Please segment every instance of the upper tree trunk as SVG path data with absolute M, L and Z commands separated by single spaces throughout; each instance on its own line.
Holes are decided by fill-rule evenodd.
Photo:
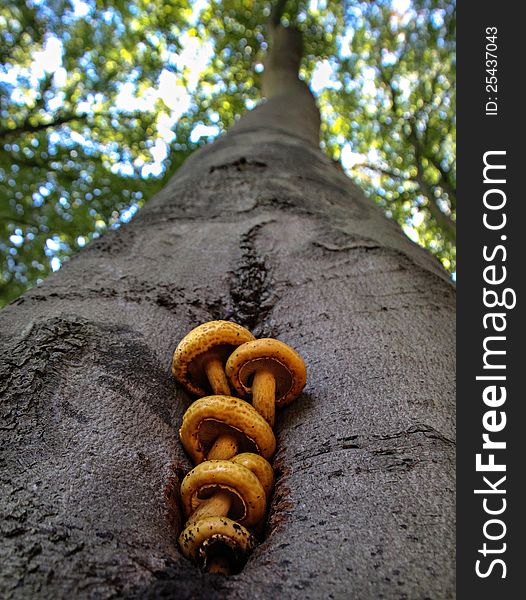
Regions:
M 307 87 L 297 79 L 297 62 L 292 51 L 288 59 L 270 63 L 265 84 L 269 100 L 244 118 L 229 133 L 191 157 L 161 193 L 151 200 L 132 223 L 97 240 L 41 285 L 0 313 L 2 388 L 3 522 L 1 595 L 7 598 L 108 598 L 116 596 L 243 599 L 308 598 L 449 598 L 454 596 L 454 293 L 448 278 L 432 257 L 409 241 L 317 148 L 319 116 Z M 202 574 L 180 556 L 175 541 L 180 519 L 174 493 L 182 474 L 190 467 L 176 434 L 189 398 L 176 386 L 170 373 L 170 359 L 177 342 L 194 326 L 209 319 L 230 319 L 249 327 L 256 335 L 277 337 L 295 347 L 306 360 L 309 376 L 304 395 L 277 417 L 278 450 L 274 465 L 278 476 L 263 544 L 259 545 L 241 574 L 228 578 Z

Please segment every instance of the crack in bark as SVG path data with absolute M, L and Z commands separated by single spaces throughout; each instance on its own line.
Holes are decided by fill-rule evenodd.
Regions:
M 418 452 L 418 459 L 407 454 L 413 454 L 415 449 L 429 444 L 431 449 L 437 445 L 455 446 L 455 442 L 443 435 L 435 429 L 426 425 L 415 425 L 406 430 L 382 435 L 378 434 L 368 435 L 355 435 L 337 438 L 335 443 L 331 440 L 326 441 L 316 448 L 304 450 L 295 455 L 294 459 L 300 461 L 308 461 L 323 455 L 344 450 L 360 451 L 374 460 L 381 460 L 385 457 L 388 461 L 383 461 L 378 468 L 389 470 L 397 469 L 408 470 L 422 461 L 422 452 Z M 402 443 L 415 435 L 419 437 L 414 446 Z M 369 472 L 375 469 L 357 467 L 355 472 Z M 294 468 L 294 471 L 305 470 L 310 464 Z M 387 445 L 381 442 L 392 442 Z
M 326 243 L 318 241 L 313 242 L 313 245 L 322 248 L 331 252 L 343 252 L 351 250 L 366 250 L 364 251 L 380 249 L 380 248 L 384 248 L 372 240 L 366 240 L 364 237 L 363 241 L 359 241 L 343 246 L 339 246 Z
M 345 267 L 352 263 L 356 260 L 355 256 L 371 254 L 378 257 L 383 256 L 396 259 L 396 265 L 391 269 L 387 270 L 375 269 L 374 274 L 385 274 L 393 272 L 407 271 L 420 273 L 428 279 L 430 285 L 434 285 L 438 284 L 442 289 L 441 293 L 446 296 L 450 293 L 456 293 L 456 285 L 446 273 L 440 274 L 420 264 L 405 253 L 391 246 L 383 246 L 369 245 L 366 241 L 364 244 L 358 243 L 340 247 L 329 247 L 323 242 L 312 242 L 312 246 L 331 253 L 338 253 L 353 252 L 352 258 L 347 258 L 333 263 L 328 269 L 328 271 L 337 271 L 335 275 L 325 274 L 322 275 L 323 279 L 328 280 L 350 277 L 355 278 L 363 275 L 354 273 L 351 276 L 345 273 Z M 443 284 L 445 280 L 448 285 L 448 289 L 443 291 Z M 371 273 L 365 273 L 363 277 L 369 277 Z M 437 259 L 430 257 L 433 261 L 437 262 Z
M 27 301 L 44 302 L 58 300 L 76 300 L 89 302 L 94 299 L 106 299 L 111 300 L 118 299 L 137 304 L 152 303 L 173 312 L 188 304 L 187 293 L 183 287 L 171 284 L 165 284 L 161 283 L 151 284 L 143 280 L 128 281 L 122 289 L 114 287 L 106 287 L 66 289 L 62 291 L 46 292 L 38 288 L 27 293 L 12 303 L 20 305 Z
M 274 531 L 282 527 L 288 520 L 294 505 L 291 499 L 291 494 L 286 482 L 291 470 L 286 466 L 284 456 L 284 446 L 282 442 L 274 458 L 272 466 L 274 470 L 275 478 L 274 488 L 272 494 L 271 501 L 267 516 L 264 525 L 264 540 L 267 540 Z
M 374 436 L 381 440 L 395 439 L 421 433 L 426 437 L 430 439 L 435 439 L 449 445 L 456 446 L 456 442 L 441 433 L 431 426 L 423 425 L 415 425 L 407 430 L 383 436 Z
M 164 490 L 164 496 L 165 502 L 168 508 L 167 519 L 171 530 L 176 534 L 180 532 L 182 527 L 182 517 L 184 513 L 181 501 L 180 492 L 181 483 L 187 472 L 187 468 L 183 465 L 179 463 L 174 463 L 171 467 L 172 475 L 169 477 Z
M 237 171 L 244 171 L 254 169 L 263 169 L 267 167 L 267 165 L 265 162 L 257 160 L 245 159 L 247 158 L 243 156 L 238 159 L 232 162 L 222 164 L 215 166 L 211 166 L 209 169 L 209 173 L 213 173 L 215 171 L 231 169 L 235 169 Z
M 272 308 L 275 300 L 273 289 L 273 284 L 269 266 L 264 256 L 259 255 L 256 245 L 256 238 L 262 227 L 272 221 L 255 224 L 246 234 L 241 237 L 240 244 L 242 255 L 238 266 L 232 274 L 230 281 L 230 296 L 231 302 L 230 311 L 234 320 L 253 332 L 256 337 L 261 337 L 264 319 Z

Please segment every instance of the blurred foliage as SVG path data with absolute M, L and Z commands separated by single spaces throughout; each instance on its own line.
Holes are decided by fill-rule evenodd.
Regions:
M 257 101 L 270 3 L 259 0 L 70 0 L 0 0 L 0 306 L 39 281 L 94 237 L 129 220 L 149 197 L 159 189 L 193 150 L 225 129 Z M 350 175 L 416 240 L 439 256 L 446 268 L 454 271 L 455 175 L 455 5 L 450 0 L 316 1 L 289 0 L 282 21 L 304 31 L 305 57 L 301 76 L 313 82 L 323 117 L 323 147 L 333 158 L 342 160 Z
M 448 270 L 455 271 L 456 207 L 456 180 L 455 157 L 456 135 L 455 73 L 456 67 L 455 42 L 456 33 L 455 4 L 441 0 L 413 0 L 408 11 L 402 15 L 395 11 L 390 3 L 375 2 L 355 3 L 346 14 L 347 29 L 352 31 L 350 45 L 352 55 L 338 59 L 335 87 L 322 91 L 321 98 L 324 136 L 329 154 L 340 156 L 348 140 L 351 151 L 363 156 L 352 156 L 353 167 L 349 171 L 357 183 L 380 203 L 388 215 L 401 224 L 410 237 L 437 255 Z

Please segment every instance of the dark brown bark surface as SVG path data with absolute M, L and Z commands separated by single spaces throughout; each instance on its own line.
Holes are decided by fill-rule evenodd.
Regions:
M 0 313 L 2 353 L 2 458 L 3 464 L 2 593 L 7 597 L 111 597 L 119 594 L 160 595 L 163 590 L 180 598 L 275 598 L 277 593 L 296 598 L 447 598 L 453 595 L 454 528 L 453 517 L 453 443 L 454 297 L 452 287 L 433 259 L 411 243 L 319 152 L 289 136 L 268 130 L 229 135 L 197 154 L 133 222 L 95 242 L 54 276 Z M 304 396 L 278 417 L 278 477 L 265 538 L 241 574 L 229 579 L 201 574 L 180 557 L 176 545 L 177 514 L 165 500 L 165 491 L 188 465 L 176 433 L 188 399 L 175 385 L 169 370 L 173 347 L 190 328 L 207 319 L 227 318 L 248 326 L 258 335 L 279 337 L 299 350 L 308 365 L 309 377 Z
M 435 259 L 409 241 L 320 151 L 283 127 L 266 125 L 254 119 L 192 156 L 160 194 L 150 201 L 134 221 L 94 242 L 52 277 L 0 312 L 2 423 L 2 544 L 0 596 L 7 598 L 177 598 L 181 599 L 370 598 L 445 599 L 454 597 L 454 289 Z M 229 578 L 201 573 L 180 556 L 176 543 L 179 520 L 176 492 L 181 476 L 190 466 L 176 434 L 189 398 L 176 385 L 170 373 L 171 354 L 179 340 L 194 326 L 209 319 L 230 319 L 248 327 L 258 336 L 275 336 L 296 348 L 307 362 L 308 382 L 303 395 L 277 417 L 276 484 L 264 537 L 241 574 Z

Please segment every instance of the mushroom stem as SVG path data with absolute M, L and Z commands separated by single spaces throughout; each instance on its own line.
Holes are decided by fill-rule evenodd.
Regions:
M 189 521 L 198 521 L 207 517 L 220 516 L 227 516 L 232 503 L 232 498 L 231 494 L 225 491 L 218 491 L 214 495 L 202 502 L 192 514 Z M 228 460 L 237 454 L 239 444 L 235 436 L 228 434 L 223 434 L 217 438 L 208 455 L 208 460 Z M 230 575 L 231 571 L 228 560 L 225 557 L 217 556 L 207 561 L 205 570 L 210 573 Z
M 219 436 L 214 443 L 208 453 L 207 460 L 228 460 L 234 457 L 238 453 L 239 443 L 236 436 L 227 433 Z
M 201 503 L 191 516 L 189 520 L 192 521 L 197 521 L 207 517 L 218 516 L 227 516 L 232 503 L 232 498 L 231 493 L 224 491 L 217 492 L 211 497 Z
M 196 521 L 211 516 L 227 516 L 231 506 L 232 500 L 231 493 L 220 491 L 203 501 L 190 517 L 190 521 Z M 237 454 L 239 446 L 237 439 L 234 435 L 228 434 L 223 434 L 217 438 L 214 444 L 208 454 L 207 460 L 228 460 Z
M 203 365 L 209 382 L 214 394 L 219 395 L 230 395 L 230 389 L 221 359 L 216 355 L 212 355 L 204 361 Z
M 274 375 L 269 370 L 263 369 L 259 369 L 255 372 L 252 387 L 252 404 L 259 414 L 273 427 L 275 419 L 275 404 L 276 384 Z

